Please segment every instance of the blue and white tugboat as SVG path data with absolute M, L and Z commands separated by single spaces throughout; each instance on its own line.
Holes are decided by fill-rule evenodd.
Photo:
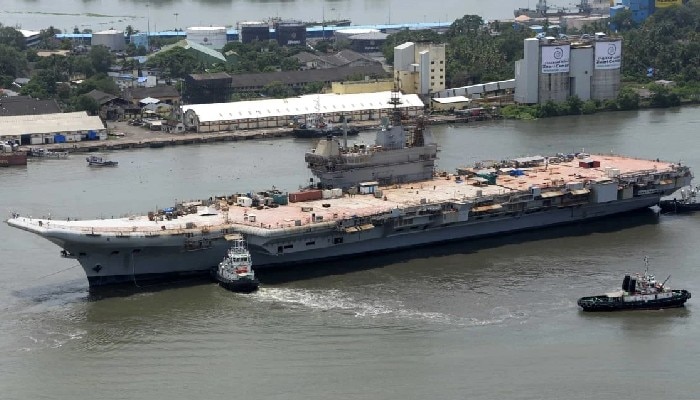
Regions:
M 244 238 L 239 235 L 227 235 L 226 239 L 232 242 L 232 246 L 228 250 L 225 258 L 219 264 L 215 276 L 220 286 L 234 292 L 245 293 L 250 293 L 256 291 L 259 286 L 259 282 L 255 276 L 252 266 L 251 256 L 249 252 Z
M 648 273 L 648 258 L 644 257 L 646 268 L 643 275 L 637 274 L 633 277 L 626 275 L 623 280 L 621 291 L 600 295 L 580 298 L 577 303 L 584 311 L 609 311 L 632 310 L 655 310 L 669 308 L 683 307 L 686 301 L 691 298 L 691 293 L 686 290 L 673 290 L 665 285 L 670 276 L 661 283 L 657 282 L 654 276 Z

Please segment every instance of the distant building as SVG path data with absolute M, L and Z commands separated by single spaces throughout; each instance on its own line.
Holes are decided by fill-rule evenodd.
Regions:
M 187 40 L 193 43 L 216 50 L 221 50 L 227 42 L 226 33 L 226 27 L 188 27 L 186 30 Z
M 350 67 L 344 67 L 295 71 L 283 71 L 264 73 L 258 73 L 238 74 L 232 75 L 232 89 L 236 92 L 261 92 L 270 82 L 278 82 L 292 89 L 300 89 L 310 83 L 319 82 L 329 87 L 332 82 L 337 82 L 349 80 L 358 77 L 358 76 L 371 79 L 376 78 L 386 78 L 389 74 L 379 65 L 368 65 L 370 66 Z
M 40 43 L 41 38 L 40 36 L 41 32 L 39 31 L 35 31 L 20 29 L 17 30 L 24 36 L 26 45 L 27 47 L 31 47 L 35 46 Z
M 570 96 L 578 96 L 582 101 L 616 99 L 620 89 L 622 54 L 622 40 L 618 38 L 611 39 L 602 36 L 597 38 L 564 40 L 549 38 L 538 39 L 532 38 L 524 40 L 524 59 L 517 61 L 515 69 L 516 80 L 514 100 L 519 103 L 534 104 L 541 104 L 551 100 L 558 102 L 566 101 Z
M 29 96 L 14 96 L 12 97 L 0 97 L 0 116 L 14 116 L 35 115 L 59 113 L 62 111 L 55 99 L 46 100 L 34 99 Z
M 191 74 L 186 77 L 183 90 L 183 100 L 187 103 L 192 104 L 221 103 L 230 101 L 233 92 L 232 87 L 232 77 L 225 72 L 215 73 Z
M 391 91 L 394 87 L 394 83 L 392 79 L 373 79 L 369 80 L 336 82 L 332 82 L 331 87 L 331 92 L 335 94 L 350 94 L 371 93 Z
M 123 51 L 126 46 L 126 40 L 124 32 L 116 30 L 106 30 L 99 32 L 93 33 L 91 39 L 91 45 L 94 46 L 101 45 L 106 47 L 112 51 Z
M 122 98 L 111 94 L 94 89 L 84 95 L 94 100 L 99 105 L 98 115 L 104 120 L 118 120 L 129 115 L 134 116 L 140 114 L 140 108 L 131 104 L 128 100 Z
M 398 82 L 399 88 L 403 93 L 412 93 L 424 95 L 428 95 L 445 89 L 446 74 L 445 51 L 445 44 L 419 43 L 407 42 L 394 48 L 394 79 Z
M 142 100 L 150 97 L 158 100 L 163 103 L 173 105 L 178 105 L 180 102 L 180 94 L 174 86 L 158 86 L 154 87 L 141 87 L 127 88 L 124 92 L 124 97 L 134 105 L 138 105 Z
M 154 55 L 168 51 L 177 47 L 185 49 L 187 53 L 191 54 L 199 61 L 208 65 L 221 64 L 227 63 L 227 58 L 220 52 L 211 47 L 200 44 L 188 39 L 182 40 L 174 44 L 162 47 L 159 51 L 153 54 Z
M 79 112 L 45 114 L 39 115 L 5 116 L 0 117 L 0 141 L 11 141 L 26 145 L 34 145 L 82 141 L 83 140 L 107 140 L 106 130 L 100 118 L 96 116 L 90 116 L 84 111 Z
M 364 33 L 353 35 L 347 38 L 350 42 L 350 48 L 355 51 L 362 53 L 380 53 L 386 40 L 389 35 L 381 32 L 372 32 L 368 33 Z
M 343 67 L 357 67 L 375 65 L 381 65 L 381 62 L 371 58 L 352 50 L 344 49 L 333 55 L 321 54 L 315 54 L 307 52 L 302 52 L 292 56 L 295 58 L 302 64 L 302 69 L 321 69 Z

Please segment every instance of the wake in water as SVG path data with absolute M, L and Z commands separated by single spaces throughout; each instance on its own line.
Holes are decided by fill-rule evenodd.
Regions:
M 523 320 L 529 317 L 528 313 L 520 311 L 513 311 L 504 307 L 498 307 L 492 310 L 488 318 L 465 317 L 436 312 L 422 311 L 408 308 L 399 300 L 375 298 L 377 299 L 358 298 L 346 292 L 334 289 L 313 290 L 309 289 L 267 288 L 262 288 L 250 297 L 255 299 L 292 308 L 300 309 L 304 308 L 319 311 L 335 312 L 351 315 L 358 318 L 391 318 L 409 321 L 418 321 L 463 327 L 498 325 L 511 320 Z

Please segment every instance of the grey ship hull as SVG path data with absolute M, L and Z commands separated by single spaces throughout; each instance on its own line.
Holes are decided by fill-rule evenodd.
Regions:
M 376 252 L 391 251 L 422 245 L 516 232 L 523 230 L 573 223 L 643 209 L 659 203 L 659 194 L 602 204 L 592 204 L 576 207 L 556 208 L 534 213 L 509 216 L 502 215 L 477 219 L 471 216 L 468 221 L 432 227 L 420 224 L 399 230 L 389 223 L 363 231 L 352 233 L 339 232 L 332 228 L 312 234 L 306 233 L 274 237 L 247 234 L 249 247 L 256 270 L 272 267 L 283 267 L 304 263 Z M 222 235 L 210 237 L 206 248 L 194 250 L 184 250 L 182 236 L 165 236 L 130 238 L 116 238 L 82 236 L 79 240 L 73 235 L 58 232 L 44 236 L 68 251 L 68 256 L 74 256 L 83 267 L 91 287 L 125 283 L 140 286 L 163 280 L 189 279 L 199 276 L 208 276 L 225 255 L 229 245 Z M 291 243 L 302 245 L 311 241 L 320 244 L 317 248 L 270 254 L 269 249 Z M 337 237 L 342 237 L 342 244 L 331 244 Z

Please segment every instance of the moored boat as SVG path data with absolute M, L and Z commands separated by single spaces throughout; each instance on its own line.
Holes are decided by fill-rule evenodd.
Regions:
M 90 156 L 86 157 L 86 160 L 89 166 L 102 167 L 106 167 L 117 166 L 119 162 L 105 159 L 102 157 L 92 155 L 94 156 Z
M 644 274 L 637 274 L 633 277 L 625 274 L 622 285 L 622 290 L 607 294 L 580 298 L 577 303 L 584 311 L 610 311 L 633 310 L 653 310 L 682 307 L 691 296 L 690 292 L 686 290 L 672 290 L 666 284 L 671 275 L 662 283 L 657 282 L 654 276 L 648 273 L 648 260 L 645 256 L 646 267 Z
M 0 142 L 0 167 L 9 166 L 18 166 L 27 165 L 27 153 L 19 150 L 19 145 L 9 142 L 6 143 Z
M 230 291 L 242 293 L 250 293 L 257 290 L 259 286 L 259 282 L 255 276 L 252 266 L 251 256 L 248 250 L 244 238 L 240 235 L 232 234 L 226 236 L 226 240 L 231 242 L 232 244 L 223 260 L 219 264 L 215 276 L 220 285 Z
M 45 148 L 30 148 L 28 155 L 32 157 L 44 158 L 59 159 L 63 159 L 68 158 L 69 154 L 67 151 L 52 151 Z

